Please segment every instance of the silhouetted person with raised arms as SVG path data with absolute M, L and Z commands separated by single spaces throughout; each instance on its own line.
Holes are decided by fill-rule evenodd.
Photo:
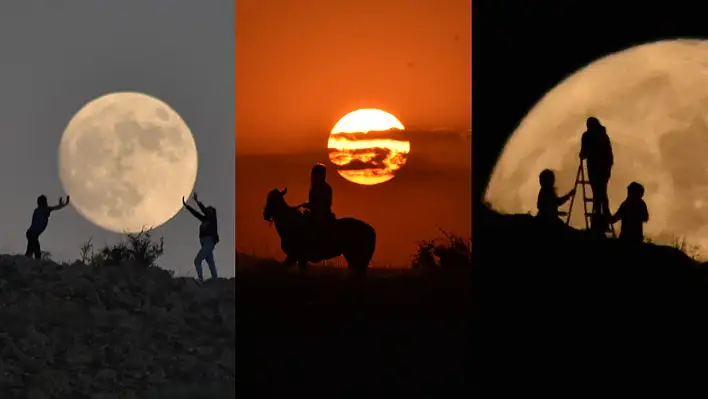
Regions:
M 60 197 L 57 205 L 53 206 L 49 206 L 45 195 L 40 195 L 37 199 L 37 206 L 34 211 L 32 217 L 31 225 L 26 232 L 27 246 L 25 256 L 29 257 L 33 257 L 38 260 L 41 259 L 41 247 L 39 241 L 39 237 L 45 230 L 48 224 L 48 221 L 52 211 L 60 210 L 69 204 L 70 196 L 66 196 L 66 201 Z
M 331 209 L 333 200 L 332 188 L 326 181 L 327 168 L 324 164 L 318 163 L 311 169 L 311 186 L 308 197 L 308 202 L 304 203 L 299 206 L 307 209 L 306 215 L 308 219 L 308 226 L 315 237 L 319 238 L 324 229 L 326 229 L 328 223 L 332 221 L 335 217 Z
M 217 217 L 216 209 L 212 206 L 206 206 L 198 200 L 198 196 L 195 192 L 192 197 L 200 209 L 201 213 L 186 203 L 184 196 L 182 199 L 183 204 L 188 211 L 200 221 L 199 234 L 199 239 L 201 247 L 194 260 L 194 263 L 199 281 L 203 282 L 202 262 L 206 259 L 212 279 L 218 278 L 216 266 L 213 254 L 216 245 L 219 241 Z
M 575 193 L 575 188 L 561 198 L 557 194 L 555 184 L 555 175 L 552 170 L 546 169 L 541 172 L 539 176 L 540 189 L 537 200 L 537 207 L 538 211 L 536 217 L 537 219 L 550 226 L 562 222 L 558 215 L 562 214 L 557 209 L 568 201 Z
M 591 229 L 603 233 L 608 229 L 608 219 L 610 214 L 607 190 L 613 164 L 613 153 L 610 139 L 606 132 L 606 128 L 602 126 L 598 119 L 594 117 L 589 117 L 586 122 L 587 130 L 582 134 L 581 142 L 580 159 L 586 161 L 588 178 L 591 187 L 593 199 L 591 225 Z
M 644 187 L 637 182 L 633 182 L 627 186 L 627 197 L 610 220 L 611 223 L 622 222 L 621 231 L 619 237 L 623 241 L 634 245 L 643 243 L 644 238 L 643 233 L 643 224 L 649 221 L 649 215 L 647 206 L 643 199 L 644 191 Z

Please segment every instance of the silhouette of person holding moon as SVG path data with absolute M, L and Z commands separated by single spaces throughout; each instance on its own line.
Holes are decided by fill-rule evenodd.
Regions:
M 39 240 L 39 236 L 43 233 L 48 225 L 48 222 L 51 212 L 62 209 L 69 204 L 70 198 L 68 195 L 65 200 L 60 197 L 58 205 L 52 206 L 48 205 L 47 197 L 44 195 L 40 195 L 37 199 L 37 206 L 34 211 L 32 217 L 31 224 L 26 233 L 27 244 L 25 256 L 29 257 L 33 257 L 39 261 L 41 258 L 41 248 Z
M 185 208 L 196 218 L 200 221 L 199 232 L 200 249 L 194 259 L 194 263 L 199 281 L 203 282 L 202 262 L 206 260 L 212 279 L 218 278 L 216 266 L 213 253 L 215 246 L 219 241 L 217 217 L 216 209 L 212 206 L 206 206 L 199 201 L 197 193 L 195 191 L 193 198 L 201 212 L 198 211 L 186 203 L 185 198 L 182 196 L 182 201 Z

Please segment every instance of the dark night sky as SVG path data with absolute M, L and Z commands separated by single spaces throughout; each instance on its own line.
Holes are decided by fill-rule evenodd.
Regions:
M 214 253 L 222 275 L 227 276 L 234 274 L 233 182 L 234 120 L 234 1 L 130 0 L 105 2 L 82 0 L 64 2 L 46 1 L 3 2 L 0 6 L 0 128 L 4 141 L 0 149 L 0 179 L 3 189 L 3 210 L 0 220 L 0 252 L 24 252 L 24 233 L 29 224 L 36 197 L 44 192 L 52 202 L 64 194 L 57 172 L 57 151 L 62 132 L 74 113 L 92 98 L 114 91 L 140 91 L 158 97 L 172 106 L 189 125 L 195 137 L 200 161 L 196 187 L 203 201 L 211 203 L 219 210 L 221 242 Z M 70 207 L 53 215 L 41 240 L 43 248 L 60 260 L 76 259 L 81 243 L 92 235 L 96 244 L 115 241 L 118 236 L 95 227 Z M 197 232 L 198 222 L 184 210 L 155 231 L 165 237 L 166 253 L 160 263 L 165 268 L 194 274 L 192 262 L 198 248 Z

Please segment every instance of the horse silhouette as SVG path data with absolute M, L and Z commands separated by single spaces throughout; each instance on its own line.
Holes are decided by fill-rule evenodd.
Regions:
M 348 265 L 349 271 L 358 274 L 365 274 L 374 252 L 376 243 L 376 234 L 374 228 L 361 220 L 350 218 L 333 219 L 322 239 L 316 240 L 305 215 L 295 207 L 289 205 L 284 198 L 287 192 L 287 188 L 281 191 L 277 189 L 270 191 L 267 198 L 263 216 L 266 221 L 273 222 L 281 239 L 281 248 L 286 255 L 285 263 L 289 265 L 297 263 L 302 270 L 306 269 L 308 262 L 317 262 L 343 255 Z

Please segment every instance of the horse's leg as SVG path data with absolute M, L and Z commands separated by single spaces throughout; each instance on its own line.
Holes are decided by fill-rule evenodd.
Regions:
M 283 263 L 287 266 L 291 266 L 296 263 L 296 259 L 294 259 L 291 255 L 287 255 L 286 258 Z
M 306 273 L 307 269 L 308 262 L 306 261 L 300 260 L 302 261 L 298 261 L 298 266 L 300 271 L 304 273 L 305 271 Z
M 365 277 L 367 272 L 368 267 L 367 266 L 369 265 L 364 264 L 362 265 L 350 266 L 349 270 L 349 274 L 353 276 L 354 277 Z
M 368 267 L 369 261 L 365 259 L 358 259 L 358 257 L 346 254 L 344 256 L 347 262 L 348 270 L 349 274 L 355 277 L 365 277 Z

